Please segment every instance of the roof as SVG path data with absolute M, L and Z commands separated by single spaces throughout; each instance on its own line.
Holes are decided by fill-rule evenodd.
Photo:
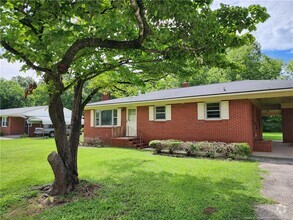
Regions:
M 188 87 L 172 89 L 162 90 L 157 91 L 130 97 L 115 99 L 104 101 L 97 102 L 93 103 L 90 103 L 86 106 L 97 106 L 128 103 L 139 102 L 155 101 L 173 99 L 188 98 L 193 97 L 210 96 L 230 94 L 241 93 L 248 93 L 260 91 L 280 90 L 285 89 L 293 89 L 293 80 L 246 80 L 242 81 L 238 81 L 212 84 Z
M 23 117 L 31 119 L 33 121 L 34 121 L 38 120 L 43 122 L 43 124 L 52 124 L 51 120 L 49 115 L 48 106 L 37 106 L 33 107 L 28 107 L 18 108 L 6 109 L 0 110 L 0 116 L 20 117 Z M 64 112 L 66 124 L 70 124 L 71 118 L 71 110 L 64 108 Z

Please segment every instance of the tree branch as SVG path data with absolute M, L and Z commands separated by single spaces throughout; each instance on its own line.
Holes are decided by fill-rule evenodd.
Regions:
M 102 88 L 99 87 L 97 88 L 96 88 L 86 97 L 82 103 L 82 108 L 83 110 L 86 105 L 92 98 L 99 90 L 100 89 Z
M 99 48 L 120 49 L 137 49 L 141 48 L 141 42 L 138 40 L 122 41 L 110 40 L 106 40 L 99 38 L 84 38 L 86 39 L 81 39 L 74 42 L 69 48 L 64 55 L 62 60 L 57 64 L 59 73 L 62 74 L 66 73 L 74 58 L 77 52 L 78 52 L 82 49 L 87 48 Z
M 46 68 L 40 67 L 36 65 L 32 64 L 34 63 L 32 62 L 22 53 L 18 51 L 12 47 L 7 43 L 3 40 L 0 41 L 0 42 L 3 47 L 8 51 L 12 53 L 17 56 L 21 57 L 22 59 L 28 66 L 37 71 L 39 71 L 47 73 L 51 73 L 51 70 Z
M 130 0 L 130 3 L 134 11 L 135 17 L 137 21 L 137 23 L 139 30 L 139 39 L 141 43 L 142 43 L 145 37 L 150 34 L 150 28 L 146 20 L 145 14 L 145 10 L 143 2 L 140 0 Z
M 139 30 L 140 28 L 139 36 L 137 39 L 124 41 L 110 40 L 99 38 L 87 38 L 78 40 L 73 43 L 68 49 L 62 59 L 57 65 L 59 73 L 62 74 L 66 73 L 68 69 L 73 61 L 76 54 L 81 50 L 85 48 L 97 48 L 120 49 L 140 49 L 145 38 L 151 33 L 150 28 L 147 22 L 145 14 L 145 8 L 142 0 L 130 0 L 132 8 L 134 9 L 136 18 L 138 22 Z

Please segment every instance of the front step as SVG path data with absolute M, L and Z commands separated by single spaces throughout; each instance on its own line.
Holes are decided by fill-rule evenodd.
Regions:
M 111 139 L 111 144 L 112 146 L 121 147 L 125 147 L 140 148 L 144 148 L 149 146 L 144 142 L 142 140 L 141 143 L 139 137 L 116 137 Z

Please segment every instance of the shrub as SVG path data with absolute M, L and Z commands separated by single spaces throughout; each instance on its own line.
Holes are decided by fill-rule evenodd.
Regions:
M 172 154 L 176 151 L 180 150 L 181 149 L 180 145 L 182 144 L 182 141 L 176 140 L 167 140 L 165 146 L 166 144 L 166 147 L 169 151 L 170 154 Z
M 156 153 L 161 153 L 164 148 L 165 148 L 165 144 L 163 142 L 165 141 L 157 140 L 153 140 L 149 142 L 149 146 L 153 148 L 154 148 Z
M 229 144 L 222 142 L 209 142 L 205 141 L 201 142 L 184 142 L 177 140 L 154 140 L 149 142 L 149 146 L 154 148 L 156 153 L 160 153 L 164 150 L 172 154 L 176 153 L 176 151 L 185 151 L 187 156 L 205 157 L 216 158 L 220 158 L 243 159 L 247 159 L 250 154 L 250 149 L 248 143 L 235 143 Z
M 250 149 L 249 144 L 245 143 L 231 143 L 229 146 L 229 151 L 227 155 L 228 158 L 237 159 L 247 159 L 250 155 Z
M 103 147 L 102 141 L 98 138 L 85 138 L 84 141 L 83 145 L 93 147 Z
M 0 132 L 0 136 L 5 136 L 5 132 L 1 130 Z
M 195 143 L 191 142 L 182 142 L 180 146 L 181 150 L 185 151 L 187 155 L 188 156 L 192 156 L 193 152 L 193 144 Z

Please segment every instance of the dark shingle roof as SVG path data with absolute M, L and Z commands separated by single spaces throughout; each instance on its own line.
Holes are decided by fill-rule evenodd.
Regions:
M 161 100 L 176 99 L 192 97 L 210 96 L 219 95 L 238 93 L 247 93 L 259 91 L 277 90 L 284 89 L 293 89 L 293 80 L 245 80 L 243 81 L 238 81 L 205 85 L 196 86 L 180 88 L 164 90 L 157 91 L 130 97 L 123 98 L 97 102 L 93 103 L 90 103 L 86 106 L 96 106 L 117 104 L 138 102 L 155 101 Z

